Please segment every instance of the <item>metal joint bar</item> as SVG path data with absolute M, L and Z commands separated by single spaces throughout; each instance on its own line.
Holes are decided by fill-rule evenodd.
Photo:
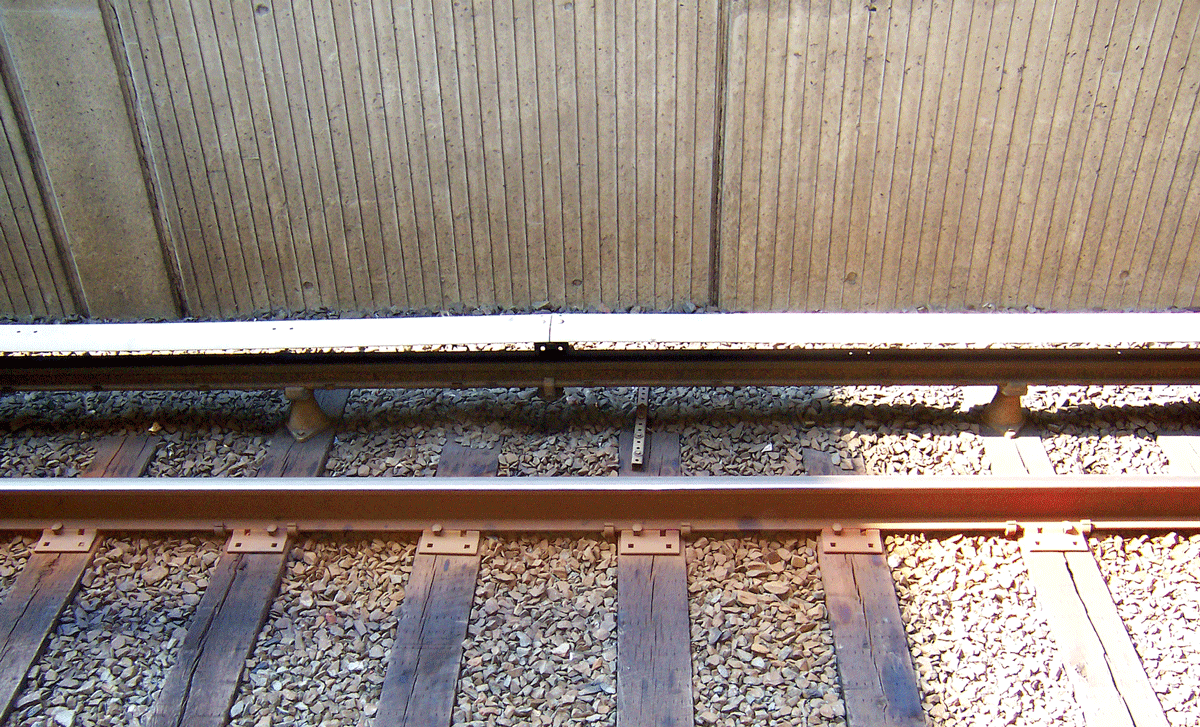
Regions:
M 641 469 L 644 465 L 648 423 L 648 401 L 649 387 L 639 387 L 637 397 L 637 406 L 630 460 L 631 467 L 635 469 Z

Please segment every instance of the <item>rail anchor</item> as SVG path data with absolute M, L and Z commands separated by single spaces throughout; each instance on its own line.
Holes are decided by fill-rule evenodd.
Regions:
M 636 470 L 643 470 L 646 451 L 647 433 L 649 409 L 649 387 L 638 387 L 636 419 L 634 428 L 630 459 L 630 466 Z

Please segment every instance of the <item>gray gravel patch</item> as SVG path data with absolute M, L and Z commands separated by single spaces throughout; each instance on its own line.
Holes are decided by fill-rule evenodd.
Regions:
M 1130 422 L 1112 424 L 1098 423 L 1092 426 L 1064 425 L 1052 424 L 1042 441 L 1057 474 L 1168 474 L 1168 460 L 1151 432 Z
M 716 422 L 693 424 L 681 432 L 681 464 L 683 474 L 688 476 L 757 475 L 796 475 L 804 472 L 802 449 L 804 439 L 795 425 L 778 422 L 757 422 L 749 423 Z M 822 445 L 827 443 L 823 437 Z
M 567 388 L 558 399 L 546 401 L 534 389 L 363 389 L 352 392 L 344 417 L 349 430 L 362 423 L 391 426 L 439 424 L 460 435 L 473 430 L 494 431 L 497 426 L 518 430 L 525 428 L 548 431 L 581 424 L 599 424 L 617 426 L 632 415 L 634 404 L 633 389 L 619 388 Z
M 286 419 L 287 403 L 279 391 L 219 392 L 156 392 L 173 396 L 154 400 L 153 425 L 162 441 L 147 471 L 148 476 L 256 476 L 270 438 Z
M 930 474 L 961 475 L 980 474 L 990 470 L 989 462 L 985 462 L 983 444 L 978 425 L 961 422 L 934 424 L 909 422 L 891 426 L 883 424 L 860 435 L 868 473 L 881 475 L 894 474 L 925 475 Z
M 262 434 L 251 433 L 214 426 L 208 429 L 161 432 L 162 440 L 147 470 L 147 476 L 194 477 L 206 476 L 219 477 L 255 476 L 267 451 L 267 437 Z
M 446 432 L 443 427 L 427 427 L 414 425 L 373 430 L 364 426 L 354 430 L 338 432 L 325 465 L 325 475 L 336 477 L 406 476 L 427 477 L 435 474 L 441 449 L 445 442 Z
M 13 727 L 136 726 L 151 707 L 165 675 L 172 664 L 193 613 L 208 582 L 208 572 L 219 557 L 222 543 L 206 537 L 158 539 L 109 537 L 104 540 L 83 579 L 81 589 L 60 620 L 41 659 L 34 665 L 6 725 Z
M 8 594 L 31 554 L 34 540 L 24 535 L 16 535 L 0 541 L 0 603 Z
M 331 475 L 364 476 L 433 476 L 443 444 L 451 438 L 467 446 L 486 448 L 499 446 L 499 476 L 603 476 L 617 473 L 617 441 L 622 422 L 632 422 L 633 401 L 630 389 L 567 389 L 559 399 L 546 402 L 531 389 L 401 390 L 360 390 L 352 394 L 343 426 L 336 438 L 327 469 Z
M 1152 685 L 1172 727 L 1195 727 L 1200 724 L 1200 690 L 1196 677 L 1200 672 L 1200 652 L 1196 649 L 1200 619 L 1200 535 L 1185 537 L 1170 533 L 1162 536 L 1127 538 L 1115 535 L 1091 539 L 1091 547 L 1118 611 L 1124 622 Z
M 271 430 L 280 424 L 287 410 L 287 403 L 280 390 L 258 391 L 144 391 L 122 392 L 13 392 L 0 397 L 0 419 L 7 421 L 11 430 L 87 429 L 121 431 L 143 431 L 156 421 L 167 430 L 187 424 L 211 423 L 214 419 L 231 428 Z
M 59 434 L 37 435 L 10 435 L 0 437 L 0 471 L 3 477 L 76 477 L 91 463 L 95 455 L 95 444 L 86 433 L 67 432 Z
M 844 386 L 840 387 L 814 387 L 818 396 L 827 392 L 831 404 L 845 406 L 926 408 L 954 410 L 963 403 L 963 387 L 949 386 Z
M 499 476 L 609 476 L 617 474 L 619 467 L 619 429 L 597 425 L 584 425 L 553 434 L 519 434 L 505 438 L 499 457 Z
M 885 541 L 916 669 L 928 722 L 936 727 L 956 727 L 970 725 L 1085 725 L 1046 621 L 1037 608 L 1017 543 L 1001 539 L 958 535 L 942 539 L 928 539 L 923 536 L 889 536 Z
M 835 453 L 842 449 L 846 456 L 845 468 L 850 469 L 852 454 L 840 446 L 837 436 L 827 428 L 814 426 L 828 400 L 815 398 L 818 387 L 746 387 L 680 388 L 651 388 L 651 427 L 679 433 L 681 438 L 681 465 L 684 476 L 791 475 L 804 473 L 802 448 L 807 446 Z
M 6 476 L 77 476 L 94 458 L 96 440 L 108 436 L 156 431 L 164 440 L 147 473 L 160 476 L 216 475 L 253 475 L 260 453 L 253 440 L 261 441 L 282 423 L 287 408 L 280 391 L 242 392 L 222 391 L 204 392 L 142 392 L 18 392 L 0 398 L 0 419 L 7 419 L 10 434 L 0 437 L 0 463 Z
M 972 425 L 963 422 L 943 425 L 913 424 L 913 430 L 888 426 L 872 419 L 853 427 L 808 427 L 778 423 L 695 424 L 682 434 L 682 462 L 685 475 L 786 475 L 804 474 L 803 449 L 812 449 L 828 453 L 833 464 L 848 473 L 875 474 L 976 474 L 987 471 L 982 440 Z
M 453 724 L 468 727 L 523 725 L 615 725 L 616 605 L 616 556 L 614 544 L 602 540 L 565 538 L 546 539 L 530 536 L 517 539 L 485 538 L 481 545 L 483 556 L 465 648 Z
M 827 452 L 836 465 L 848 472 L 871 474 L 972 474 L 987 471 L 978 426 L 955 411 L 963 402 L 963 389 L 954 387 L 756 387 L 704 389 L 652 389 L 653 426 L 680 432 L 683 472 L 687 475 L 804 475 L 802 448 Z
M 376 708 L 394 638 L 396 616 L 412 566 L 415 549 L 414 540 L 344 539 L 325 536 L 306 540 L 292 549 L 279 593 L 249 659 L 231 714 L 234 727 L 290 727 L 294 725 L 321 725 L 328 727 L 368 726 Z
M 724 727 L 747 724 L 776 726 L 843 725 L 845 712 L 838 685 L 832 633 L 829 626 L 813 540 L 760 537 L 713 539 L 702 537 L 688 544 L 689 600 L 692 630 L 693 684 L 697 724 Z
M 1074 408 L 1130 407 L 1149 406 L 1167 406 L 1174 410 L 1195 410 L 1200 404 L 1200 386 L 1156 385 L 1104 386 L 1083 386 L 1032 387 L 1023 399 L 1024 405 L 1030 410 L 1052 412 Z

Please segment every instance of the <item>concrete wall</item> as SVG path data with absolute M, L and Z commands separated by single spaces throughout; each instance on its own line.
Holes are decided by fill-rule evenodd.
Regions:
M 33 144 L 29 152 L 49 180 L 51 213 L 60 215 L 66 251 L 77 271 L 88 313 L 94 317 L 119 318 L 174 317 L 179 314 L 155 222 L 135 138 L 120 85 L 123 74 L 117 68 L 97 0 L 4 0 L 0 5 L 0 18 L 12 67 L 9 88 L 16 91 L 15 104 L 23 108 L 32 127 Z
M 241 318 L 263 310 L 458 308 L 468 306 L 670 309 L 699 303 L 735 310 L 880 310 L 1038 307 L 1056 310 L 1146 310 L 1200 307 L 1200 4 L 1195 0 L 877 0 L 594 0 L 0 0 L 5 80 L 19 124 L 0 119 L 18 163 L 24 154 L 39 183 L 0 156 L 1 181 L 46 209 L 42 250 L 56 249 L 67 278 L 77 269 L 76 310 L 112 317 L 198 315 Z M 0 198 L 0 233 L 23 242 L 28 255 L 0 259 L 10 312 L 55 315 L 46 289 L 16 290 L 38 248 L 6 214 Z
M 75 285 L 65 265 L 61 250 L 44 202 L 41 186 L 33 169 L 16 109 L 0 85 L 0 239 L 0 314 L 22 317 L 61 317 L 81 312 Z

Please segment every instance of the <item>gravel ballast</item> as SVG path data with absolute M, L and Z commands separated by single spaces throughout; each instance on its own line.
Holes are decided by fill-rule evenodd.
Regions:
M 888 536 L 886 546 L 928 720 L 934 727 L 965 727 L 969 725 L 1084 725 L 1083 713 L 1076 703 L 1065 667 L 1057 654 L 1048 625 L 1035 604 L 1033 591 L 1016 542 L 996 538 L 955 536 L 934 540 L 918 536 Z
M 146 472 L 152 476 L 253 476 L 265 450 L 265 438 L 282 424 L 287 408 L 280 391 L 234 392 L 145 391 L 139 392 L 19 392 L 0 397 L 0 420 L 7 421 L 10 433 L 0 437 L 0 465 L 5 476 L 40 477 L 77 476 L 94 458 L 96 441 L 102 437 L 153 432 L 163 439 Z
M 783 727 L 814 725 L 844 725 L 845 710 L 838 685 L 832 633 L 829 626 L 813 540 L 757 538 L 711 539 L 702 536 L 688 545 L 689 602 L 692 630 L 693 686 L 697 724 L 730 727 L 753 724 Z
M 500 447 L 498 476 L 608 476 L 617 473 L 617 441 L 622 422 L 632 422 L 633 400 L 630 389 L 567 389 L 560 398 L 547 402 L 531 389 L 399 390 L 362 390 L 353 392 L 326 468 L 330 476 L 433 476 L 442 446 L 451 439 L 474 448 Z
M 1051 387 L 1031 386 L 1028 393 L 1022 400 L 1025 407 L 1035 412 L 1059 413 L 1071 410 L 1087 410 L 1126 407 L 1157 407 L 1159 415 L 1178 417 L 1194 416 L 1200 408 L 1200 386 L 1172 385 L 1094 385 L 1090 386 L 1061 386 Z
M 338 431 L 326 463 L 325 475 L 335 477 L 407 476 L 426 477 L 435 475 L 439 455 L 445 440 L 445 430 L 440 427 L 426 427 L 414 425 L 374 430 L 365 427 Z
M 1185 537 L 1171 533 L 1160 536 L 1127 538 L 1115 535 L 1091 539 L 1092 551 L 1107 582 L 1110 593 L 1161 704 L 1172 727 L 1195 727 L 1200 724 L 1200 687 L 1196 684 L 1200 669 L 1200 653 L 1197 649 L 1197 634 L 1200 628 L 1200 535 Z
M 80 591 L 65 611 L 40 660 L 31 668 L 25 685 L 6 724 L 10 727 L 136 727 L 150 708 L 186 632 L 188 624 L 208 582 L 208 573 L 219 557 L 221 543 L 211 538 L 169 539 L 113 538 L 104 539 L 83 579 Z
M 323 537 L 306 539 L 292 548 L 278 595 L 246 665 L 244 676 L 230 713 L 234 727 L 290 727 L 294 725 L 322 725 L 326 727 L 368 726 L 378 701 L 395 633 L 396 611 L 404 597 L 404 588 L 412 569 L 415 541 Z
M 33 540 L 26 536 L 17 535 L 0 539 L 0 603 L 6 598 L 32 552 Z
M 4 477 L 77 477 L 95 457 L 95 444 L 86 433 L 65 432 L 58 434 L 32 435 L 28 433 L 0 437 L 0 470 Z
M 619 429 L 597 425 L 585 425 L 554 434 L 530 434 L 505 438 L 499 458 L 499 476 L 613 476 L 619 472 Z
M 651 412 L 654 426 L 681 433 L 681 462 L 684 475 L 804 475 L 803 448 L 824 451 L 846 473 L 879 474 L 975 474 L 987 471 L 978 425 L 957 417 L 955 408 L 962 404 L 963 390 L 951 387 L 755 387 L 703 389 L 652 389 Z
M 265 435 L 243 432 L 214 426 L 206 430 L 161 432 L 162 439 L 147 469 L 146 476 L 193 477 L 216 477 L 255 476 L 266 452 Z
M 603 540 L 528 536 L 517 539 L 484 538 L 481 544 L 482 560 L 465 647 L 453 723 L 460 727 L 615 725 L 616 605 L 616 556 L 614 544 Z
M 1043 445 L 1058 474 L 1168 474 L 1168 460 L 1151 432 L 1130 422 L 1108 423 L 1095 422 L 1089 425 L 1052 425 L 1047 436 L 1043 436 Z

